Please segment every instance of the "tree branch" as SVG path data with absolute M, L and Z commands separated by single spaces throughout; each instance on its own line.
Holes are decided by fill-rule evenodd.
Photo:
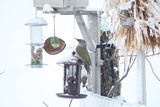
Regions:
M 69 107 L 71 107 L 71 104 L 73 100 L 72 98 L 69 104 Z
M 43 101 L 42 102 L 46 107 L 50 107 Z
M 134 58 L 133 62 L 131 63 L 132 59 L 133 56 L 130 57 L 129 63 L 126 73 L 122 78 L 115 82 L 115 84 L 112 86 L 111 90 L 109 92 L 107 97 L 110 97 L 111 93 L 114 91 L 115 88 L 122 82 L 123 79 L 126 78 L 131 68 L 131 69 L 137 57 L 137 56 Z M 130 65 L 131 64 L 131 65 Z
M 6 70 L 2 70 L 4 71 L 0 73 L 0 75 L 4 73 Z
M 147 58 L 146 56 L 146 59 L 148 62 L 151 68 L 152 72 L 159 82 L 160 82 L 160 81 L 159 77 L 155 74 L 153 67 L 151 63 Z

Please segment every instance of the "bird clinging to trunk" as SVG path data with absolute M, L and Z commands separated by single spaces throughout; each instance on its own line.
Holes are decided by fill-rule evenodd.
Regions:
M 84 64 L 84 66 L 88 74 L 90 74 L 90 70 L 91 62 L 89 54 L 86 46 L 86 42 L 82 39 L 76 39 L 78 42 L 79 43 L 76 48 L 76 54 L 78 58 L 78 59 L 82 60 L 82 61 Z

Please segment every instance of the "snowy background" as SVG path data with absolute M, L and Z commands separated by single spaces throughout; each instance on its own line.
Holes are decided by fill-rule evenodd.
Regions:
M 66 16 L 56 15 L 56 35 L 61 38 L 66 42 L 67 46 L 64 51 L 57 55 L 51 56 L 44 52 L 44 58 L 43 62 L 48 65 L 40 69 L 33 69 L 25 65 L 30 63 L 30 46 L 24 44 L 31 42 L 30 41 L 30 30 L 29 26 L 24 25 L 27 20 L 31 18 L 35 17 L 35 9 L 33 6 L 33 0 L 17 0 L 13 1 L 9 0 L 4 0 L 6 1 L 2 1 L 0 9 L 1 10 L 0 27 L 0 47 L 1 51 L 0 56 L 0 72 L 4 72 L 0 77 L 0 107 L 45 107 L 42 101 L 46 102 L 49 107 L 68 107 L 70 100 L 68 99 L 64 99 L 58 98 L 55 94 L 63 91 L 63 67 L 55 63 L 59 60 L 68 55 L 72 52 L 76 43 L 73 39 L 74 37 L 78 38 L 82 38 L 79 30 L 76 24 L 75 36 L 73 32 L 74 28 L 74 21 L 73 16 Z M 159 107 L 160 105 L 159 99 L 160 95 L 159 91 L 160 89 L 160 83 L 154 76 L 148 63 L 146 61 L 147 83 L 147 104 L 152 107 Z M 123 81 L 122 88 L 122 96 L 130 103 L 136 103 L 136 66 L 134 66 L 130 72 L 128 77 Z M 45 41 L 48 37 L 53 36 L 53 18 L 51 14 L 43 14 L 40 10 L 37 14 L 37 16 L 45 18 L 48 22 L 48 26 L 43 27 L 43 38 Z M 149 57 L 149 59 L 153 64 L 154 70 L 158 77 L 160 77 L 159 67 L 160 61 L 160 56 L 155 56 L 153 57 Z M 92 0 L 91 7 L 101 8 L 102 1 L 97 0 Z M 74 100 L 73 105 L 79 106 L 79 100 Z M 120 69 L 123 74 L 123 65 L 121 65 Z M 97 2 L 99 4 L 97 7 Z M 86 99 L 82 100 L 82 102 Z

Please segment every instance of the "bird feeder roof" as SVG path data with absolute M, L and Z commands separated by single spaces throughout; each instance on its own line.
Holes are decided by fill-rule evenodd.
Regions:
M 83 63 L 79 62 L 78 61 L 78 60 L 75 56 L 71 55 L 69 56 L 68 56 L 58 61 L 57 64 L 61 64 L 70 65 L 81 65 Z
M 47 24 L 47 22 L 44 18 L 40 17 L 34 17 L 36 18 L 29 19 L 25 24 L 25 25 L 32 26 L 46 26 Z

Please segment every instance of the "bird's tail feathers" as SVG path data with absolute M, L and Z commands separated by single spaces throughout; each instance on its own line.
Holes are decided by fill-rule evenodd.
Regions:
M 90 65 L 88 64 L 84 64 L 84 66 L 88 74 L 90 74 Z

